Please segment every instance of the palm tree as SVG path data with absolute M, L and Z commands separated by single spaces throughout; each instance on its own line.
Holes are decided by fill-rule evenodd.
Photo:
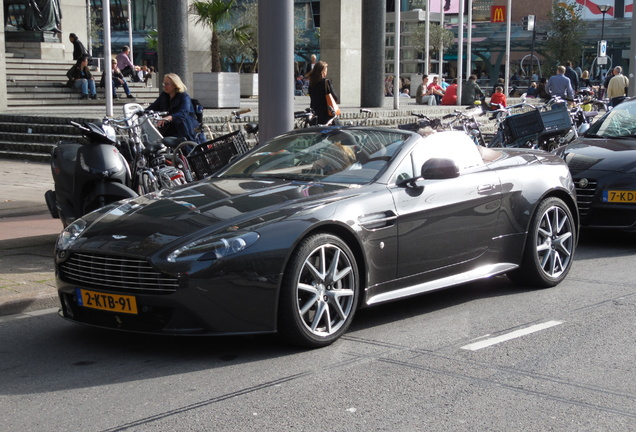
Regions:
M 217 27 L 231 16 L 231 9 L 237 0 L 209 0 L 207 1 L 196 1 L 192 3 L 191 10 L 197 17 L 194 23 L 208 26 L 212 29 L 211 48 L 211 55 L 212 59 L 211 72 L 221 72 L 219 35 Z

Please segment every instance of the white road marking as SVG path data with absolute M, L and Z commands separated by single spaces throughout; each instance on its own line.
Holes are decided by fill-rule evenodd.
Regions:
M 474 351 L 503 342 L 523 336 L 549 328 L 562 324 L 564 322 L 558 321 L 549 321 L 544 323 L 531 326 L 524 329 L 517 330 L 510 333 L 473 343 L 460 347 L 463 349 Z

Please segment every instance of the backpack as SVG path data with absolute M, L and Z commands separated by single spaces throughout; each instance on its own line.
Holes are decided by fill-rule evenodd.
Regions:
M 203 123 L 203 111 L 204 107 L 203 106 L 197 99 L 191 98 L 192 106 L 197 120 L 200 124 Z

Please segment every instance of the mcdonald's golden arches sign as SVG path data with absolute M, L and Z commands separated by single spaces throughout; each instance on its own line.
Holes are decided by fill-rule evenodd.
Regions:
M 491 20 L 489 20 L 493 23 L 500 22 L 505 22 L 506 20 L 506 6 L 491 6 Z

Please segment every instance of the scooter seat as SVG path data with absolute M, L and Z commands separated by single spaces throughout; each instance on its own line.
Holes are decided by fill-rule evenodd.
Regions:
M 146 155 L 155 153 L 159 152 L 163 147 L 164 149 L 164 144 L 161 142 L 151 142 L 153 143 L 149 143 L 145 144 L 145 152 L 144 152 Z
M 177 147 L 183 140 L 179 139 L 178 137 L 170 136 L 169 137 L 165 137 L 162 139 L 162 143 L 167 147 L 173 149 Z

